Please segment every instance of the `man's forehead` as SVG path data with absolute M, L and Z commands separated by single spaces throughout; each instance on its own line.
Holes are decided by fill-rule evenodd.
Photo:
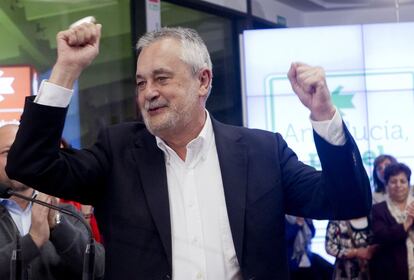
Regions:
M 180 42 L 173 38 L 164 38 L 151 43 L 147 46 L 142 48 L 138 56 L 138 65 L 142 61 L 149 60 L 153 62 L 154 58 L 161 57 L 164 59 L 167 57 L 173 58 L 177 57 L 178 59 L 181 55 L 182 50 Z
M 139 78 L 146 75 L 150 75 L 167 74 L 172 74 L 174 73 L 173 69 L 172 69 L 165 67 L 158 67 L 160 68 L 149 69 L 145 69 L 147 70 L 146 72 L 144 68 L 143 71 L 138 71 L 140 70 L 138 67 L 137 70 L 136 77 Z

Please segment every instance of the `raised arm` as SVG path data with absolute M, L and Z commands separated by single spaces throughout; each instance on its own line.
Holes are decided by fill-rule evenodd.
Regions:
M 56 63 L 53 68 L 49 81 L 57 85 L 70 89 L 72 88 L 75 81 L 86 67 L 90 65 L 99 52 L 99 46 L 101 34 L 101 25 L 92 23 L 83 23 L 83 24 L 76 26 L 58 33 L 56 38 L 57 42 L 57 47 L 58 57 Z
M 332 120 L 336 110 L 332 103 L 329 90 L 326 83 L 325 74 L 324 70 L 320 67 L 313 67 L 306 64 L 297 62 L 298 63 L 292 63 L 291 67 L 288 73 L 288 77 L 290 81 L 293 90 L 299 98 L 303 105 L 309 109 L 311 113 L 311 119 L 318 121 Z

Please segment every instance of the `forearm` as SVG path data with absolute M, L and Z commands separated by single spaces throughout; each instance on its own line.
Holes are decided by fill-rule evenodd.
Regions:
M 330 144 L 340 146 L 346 144 L 346 138 L 342 119 L 338 111 L 339 110 L 335 110 L 334 115 L 331 119 L 324 121 L 316 121 L 311 119 L 311 123 L 314 130 L 318 135 Z
M 50 189 L 45 189 L 42 180 L 46 178 L 50 183 L 54 179 L 65 178 L 57 174 L 55 170 L 49 174 L 46 172 L 50 166 L 55 160 L 59 159 L 59 145 L 66 114 L 66 109 L 43 106 L 33 103 L 32 98 L 26 99 L 25 111 L 21 118 L 21 123 L 14 142 L 9 151 L 6 171 L 10 178 L 17 180 L 31 186 L 37 186 L 41 187 L 42 192 L 49 193 L 53 192 L 59 185 L 55 183 Z M 29 108 L 30 113 L 26 112 Z
M 74 273 L 82 273 L 83 261 L 85 249 L 90 240 L 88 233 L 84 224 L 77 220 L 63 216 L 62 218 L 62 222 L 52 230 L 50 240 L 54 245 L 65 266 L 68 266 Z M 95 242 L 95 275 L 99 277 L 103 276 L 104 270 L 104 262 L 105 254 L 103 246 L 100 244 Z
M 344 129 L 347 140 L 345 145 L 341 146 L 334 146 L 328 143 L 315 134 L 315 141 L 322 168 L 322 176 L 321 180 L 323 184 L 323 189 L 319 195 L 326 195 L 325 199 L 329 201 L 332 208 L 332 217 L 329 219 L 345 220 L 369 215 L 372 203 L 370 183 L 359 152 L 357 145 L 344 125 Z
M 38 93 L 35 98 L 33 102 L 43 105 L 55 107 L 66 108 L 70 103 L 73 93 L 72 87 L 69 89 L 53 83 L 51 81 L 43 80 L 40 86 Z
M 6 170 L 10 178 L 20 181 L 41 191 L 57 197 L 78 201 L 84 204 L 94 204 L 95 191 L 91 191 L 94 187 L 104 185 L 107 165 L 102 164 L 107 163 L 106 154 L 103 150 L 103 143 L 99 143 L 87 151 L 72 149 L 61 150 L 59 146 L 64 124 L 67 109 L 47 106 L 36 104 L 30 98 L 26 101 L 25 110 L 21 119 L 21 124 L 15 140 L 9 152 Z M 105 140 L 103 135 L 99 140 Z
M 58 62 L 54 66 L 51 73 L 49 80 L 52 83 L 68 89 L 72 89 L 75 82 L 79 77 L 83 69 L 79 67 L 70 67 L 70 65 L 62 65 L 64 64 Z

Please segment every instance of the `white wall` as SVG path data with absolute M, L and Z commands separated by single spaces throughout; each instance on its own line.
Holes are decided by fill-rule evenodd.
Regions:
M 287 23 L 287 27 L 321 26 L 334 25 L 345 25 L 360 24 L 379 23 L 396 22 L 396 12 L 394 7 L 370 9 L 346 10 L 339 10 L 319 12 L 305 12 L 293 8 L 285 4 L 272 0 L 252 0 L 252 14 L 257 17 L 262 18 L 271 22 L 277 22 L 277 16 L 281 16 L 285 18 Z M 241 12 L 247 13 L 247 0 L 202 0 L 202 1 L 221 6 Z M 400 22 L 414 21 L 414 4 L 410 5 L 400 5 L 399 14 Z
M 277 16 L 281 16 L 285 18 L 287 22 L 287 27 L 295 27 L 304 25 L 302 12 L 284 4 L 278 2 L 274 0 L 252 0 L 252 14 L 257 17 L 262 18 L 268 21 L 276 23 L 277 21 Z M 247 13 L 247 0 L 202 0 L 202 1 L 217 5 L 242 12 Z
M 303 14 L 303 26 L 315 26 L 338 25 L 366 24 L 375 23 L 383 23 L 396 22 L 396 13 L 395 8 L 378 8 L 376 9 L 368 9 L 348 10 L 317 12 L 308 12 Z M 405 6 L 400 6 L 399 15 L 400 22 L 414 21 L 414 5 L 403 5 Z
M 271 22 L 277 22 L 277 16 L 281 16 L 285 18 L 287 23 L 287 27 L 298 27 L 304 25 L 303 16 L 303 12 L 302 12 L 284 4 L 273 0 L 252 0 L 252 13 L 253 15 Z

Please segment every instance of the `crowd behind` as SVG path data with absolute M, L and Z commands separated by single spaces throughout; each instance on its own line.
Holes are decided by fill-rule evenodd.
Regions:
M 329 221 L 326 231 L 325 248 L 327 253 L 335 258 L 334 266 L 310 250 L 311 238 L 315 235 L 315 229 L 311 220 L 300 217 L 286 216 L 286 231 L 291 279 L 333 279 L 337 280 L 378 279 L 414 279 L 414 197 L 410 185 L 411 170 L 408 166 L 397 161 L 393 156 L 384 154 L 375 158 L 372 177 L 373 185 L 373 207 L 369 216 L 348 220 L 333 220 Z

